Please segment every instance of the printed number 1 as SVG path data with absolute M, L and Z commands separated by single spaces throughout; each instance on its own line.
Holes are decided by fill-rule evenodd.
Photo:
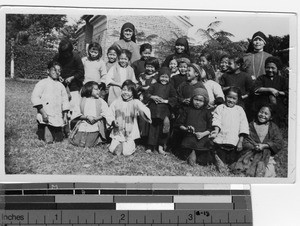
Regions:
M 188 215 L 188 219 L 189 221 L 193 220 L 193 215 L 191 214 Z
M 55 220 L 58 220 L 58 216 L 59 215 L 55 214 Z

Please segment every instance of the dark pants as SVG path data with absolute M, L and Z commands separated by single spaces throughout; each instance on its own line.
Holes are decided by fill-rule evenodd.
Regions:
M 47 143 L 56 142 L 61 142 L 63 139 L 64 138 L 63 131 L 62 127 L 56 127 L 44 124 L 38 124 L 38 128 L 37 133 L 39 139 L 42 140 L 46 141 Z
M 218 144 L 214 143 L 214 149 L 219 158 L 223 161 L 223 163 L 230 165 L 238 160 L 239 156 L 239 152 L 237 152 L 236 148 L 234 145 L 226 144 Z
M 155 147 L 158 145 L 165 146 L 168 138 L 169 133 L 163 133 L 163 120 L 158 118 L 154 118 L 153 120 L 152 118 L 152 122 L 149 126 L 148 143 L 148 145 L 155 146 Z

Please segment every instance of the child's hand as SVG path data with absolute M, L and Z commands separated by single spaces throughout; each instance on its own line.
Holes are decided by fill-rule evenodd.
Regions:
M 216 131 L 212 131 L 209 135 L 210 140 L 211 139 L 215 139 L 217 136 L 218 132 Z
M 193 134 L 194 132 L 195 134 L 195 128 L 192 126 L 187 126 L 187 130 L 188 132 Z
M 74 78 L 74 76 L 72 76 L 67 78 L 66 77 L 65 81 L 67 84 L 71 83 Z
M 90 116 L 86 116 L 86 120 L 89 124 L 93 125 L 91 124 L 94 124 L 93 120 L 94 122 L 94 117 Z
M 187 105 L 191 104 L 190 103 L 190 98 L 187 98 L 183 100 L 182 103 L 186 104 Z
M 263 144 L 256 144 L 255 146 L 255 150 L 258 151 L 262 151 L 265 147 L 265 145 Z
M 273 96 L 274 95 L 276 98 L 280 93 L 277 89 L 273 88 L 270 88 L 272 89 L 270 90 Z
M 42 114 L 42 116 L 43 122 L 48 123 L 49 123 L 48 115 L 46 114 Z
M 242 151 L 243 147 L 242 144 L 243 143 L 239 141 L 237 144 L 237 150 L 238 152 Z
M 159 103 L 161 98 L 159 96 L 153 95 L 149 97 L 151 98 L 149 99 L 152 99 L 157 105 Z
M 205 138 L 205 133 L 197 132 L 195 134 L 197 139 L 199 140 L 203 138 L 204 136 Z

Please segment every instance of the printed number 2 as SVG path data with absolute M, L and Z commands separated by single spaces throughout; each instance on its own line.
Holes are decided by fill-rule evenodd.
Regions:
M 125 220 L 125 214 L 121 214 L 121 216 L 120 220 Z
M 193 215 L 191 214 L 188 215 L 188 219 L 189 221 L 193 220 Z

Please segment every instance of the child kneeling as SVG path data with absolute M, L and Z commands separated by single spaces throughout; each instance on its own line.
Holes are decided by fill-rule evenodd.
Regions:
M 106 142 L 106 134 L 107 124 L 109 125 L 113 122 L 113 117 L 109 110 L 107 103 L 100 97 L 101 91 L 97 82 L 91 81 L 86 83 L 83 87 L 81 91 L 81 96 L 80 109 L 81 115 L 77 117 L 78 121 L 72 130 L 70 136 L 70 143 L 76 146 L 85 147 L 93 147 L 100 143 Z
M 211 111 L 207 107 L 209 101 L 208 98 L 208 94 L 206 90 L 202 88 L 196 88 L 193 93 L 189 106 L 185 108 L 183 112 L 180 116 L 177 122 L 179 127 L 184 133 L 184 137 L 182 141 L 181 146 L 184 150 L 183 157 L 187 158 L 188 163 L 193 166 L 197 163 L 204 165 L 214 163 L 214 156 L 212 152 L 212 144 L 208 137 L 212 128 L 212 118 Z
M 138 128 L 137 117 L 139 116 L 143 117 L 147 122 L 151 123 L 151 114 L 149 109 L 141 101 L 137 99 L 138 97 L 136 86 L 134 82 L 130 80 L 126 80 L 121 87 L 121 97 L 120 97 L 111 103 L 110 108 L 114 118 L 113 127 L 110 136 L 112 139 L 109 149 L 110 152 L 117 155 L 123 154 L 124 155 L 130 155 L 134 153 L 136 148 L 134 139 L 140 138 L 139 126 Z

